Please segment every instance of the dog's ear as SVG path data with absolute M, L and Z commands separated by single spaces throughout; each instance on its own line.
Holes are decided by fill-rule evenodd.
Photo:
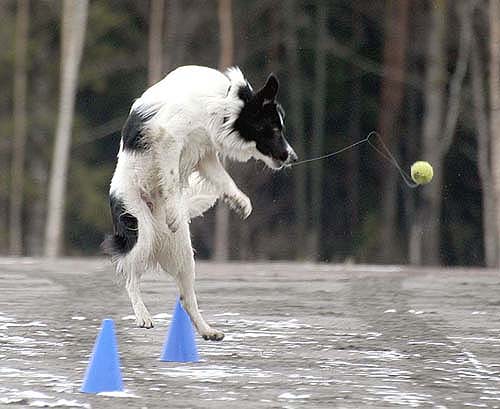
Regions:
M 274 100 L 278 92 L 279 88 L 279 82 L 276 76 L 272 72 L 268 77 L 265 84 L 262 89 L 257 92 L 256 97 L 263 103 L 268 102 Z

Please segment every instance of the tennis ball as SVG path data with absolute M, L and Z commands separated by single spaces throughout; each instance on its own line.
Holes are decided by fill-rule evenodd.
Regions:
M 433 175 L 433 169 L 429 162 L 423 161 L 416 161 L 411 167 L 411 176 L 413 181 L 419 185 L 427 184 L 432 181 Z

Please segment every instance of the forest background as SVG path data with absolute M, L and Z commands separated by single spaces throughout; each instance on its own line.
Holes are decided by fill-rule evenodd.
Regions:
M 119 145 L 120 131 L 134 98 L 177 66 L 189 64 L 205 65 L 221 69 L 238 64 L 255 87 L 261 86 L 270 71 L 276 73 L 281 83 L 279 99 L 286 112 L 286 136 L 302 159 L 331 152 L 364 138 L 371 131 L 376 129 L 406 171 L 415 160 L 427 160 L 433 164 L 436 176 L 430 185 L 409 190 L 395 168 L 366 144 L 327 160 L 306 164 L 279 172 L 268 171 L 261 163 L 227 164 L 228 170 L 253 203 L 253 214 L 244 222 L 220 206 L 192 222 L 193 241 L 198 257 L 220 260 L 308 260 L 332 262 L 437 264 L 499 266 L 500 235 L 500 0 L 376 0 L 372 1 L 316 0 L 135 0 L 0 0 L 0 158 L 0 254 L 39 256 L 96 256 L 104 234 L 112 230 L 107 195 Z

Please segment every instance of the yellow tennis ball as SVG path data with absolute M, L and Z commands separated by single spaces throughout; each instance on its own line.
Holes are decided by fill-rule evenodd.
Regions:
M 423 161 L 416 161 L 411 167 L 411 176 L 414 182 L 420 185 L 427 184 L 432 181 L 433 175 L 433 169 L 429 162 Z

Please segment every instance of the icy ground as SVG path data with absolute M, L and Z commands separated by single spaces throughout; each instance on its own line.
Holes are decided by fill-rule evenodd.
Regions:
M 159 362 L 159 358 L 176 296 L 173 283 L 165 277 L 147 277 L 143 287 L 146 302 L 155 318 L 156 326 L 153 330 L 136 329 L 126 295 L 115 286 L 108 261 L 72 259 L 45 261 L 29 259 L 0 259 L 0 407 L 9 409 L 34 407 L 117 408 L 236 408 L 485 407 L 500 407 L 500 272 L 475 269 L 420 270 L 396 267 L 292 264 L 198 264 L 198 294 L 206 319 L 224 331 L 227 337 L 221 344 L 198 340 L 201 364 L 176 364 Z M 101 322 L 104 317 L 115 318 L 126 394 L 97 396 L 78 393 L 87 361 Z

